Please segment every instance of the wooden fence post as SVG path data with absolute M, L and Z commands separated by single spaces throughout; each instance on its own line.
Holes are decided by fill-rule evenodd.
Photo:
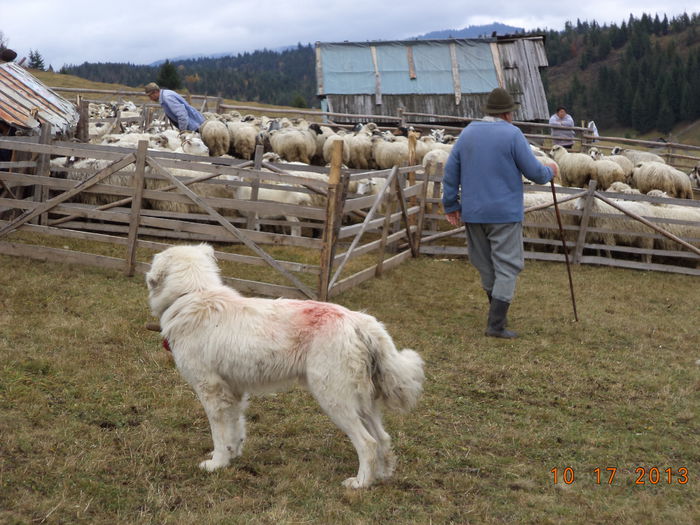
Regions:
M 572 263 L 575 264 L 580 264 L 584 248 L 588 225 L 589 220 L 595 198 L 594 195 L 597 183 L 594 179 L 589 182 L 589 187 L 585 197 L 584 198 L 584 207 L 580 223 L 576 245 Z
M 126 265 L 125 272 L 126 276 L 133 276 L 135 267 L 138 236 L 138 232 L 145 182 L 145 169 L 148 141 L 142 139 L 138 144 L 136 155 L 134 178 L 134 196 L 131 203 L 131 210 L 128 237 Z
M 418 133 L 414 132 L 409 132 L 408 137 L 408 166 L 416 165 L 416 150 Z M 414 186 L 416 182 L 416 175 L 415 171 L 410 171 L 407 176 L 408 184 L 410 186 Z M 417 201 L 417 197 L 411 197 L 408 202 L 409 207 L 415 206 Z M 416 222 L 415 217 L 411 216 L 409 219 L 409 225 L 414 225 Z
M 255 150 L 254 163 L 254 170 L 259 171 L 262 169 L 262 158 L 264 149 L 262 145 L 257 145 Z M 257 201 L 259 197 L 260 177 L 258 176 L 253 180 L 251 182 L 251 190 L 250 201 Z M 257 228 L 258 213 L 254 211 L 248 214 L 246 225 L 246 229 L 252 230 Z
M 38 155 L 35 174 L 39 176 L 50 176 L 49 154 L 42 153 Z M 49 188 L 45 185 L 41 184 L 34 187 L 34 201 L 42 203 L 47 201 L 49 197 Z M 45 145 L 50 145 L 51 141 L 51 123 L 42 120 L 41 125 L 40 144 Z M 38 218 L 36 222 L 41 225 L 46 225 L 48 221 L 48 213 L 43 213 Z
M 77 139 L 81 142 L 85 143 L 89 142 L 89 103 L 87 100 L 79 99 L 78 105 L 79 109 L 79 119 L 78 124 L 76 130 Z
M 322 237 L 322 248 L 320 258 L 320 270 L 318 296 L 320 301 L 328 301 L 329 286 L 336 246 L 336 242 L 342 215 L 342 207 L 344 203 L 344 195 L 339 196 L 340 190 L 341 171 L 343 150 L 343 141 L 336 141 L 332 146 L 332 153 L 327 196 L 325 224 Z

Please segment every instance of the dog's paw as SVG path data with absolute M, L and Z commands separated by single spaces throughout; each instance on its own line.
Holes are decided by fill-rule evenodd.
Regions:
M 348 478 L 342 482 L 342 485 L 347 488 L 354 489 L 366 488 L 371 484 L 366 482 L 365 482 L 356 477 Z
M 228 465 L 228 461 L 224 462 L 220 461 L 216 461 L 212 459 L 213 460 L 208 460 L 202 461 L 199 465 L 200 468 L 208 472 L 211 472 L 220 468 L 222 468 Z

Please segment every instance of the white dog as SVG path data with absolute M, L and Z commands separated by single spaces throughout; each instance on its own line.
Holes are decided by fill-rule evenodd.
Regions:
M 381 406 L 406 411 L 416 404 L 421 393 L 424 376 L 422 359 L 412 350 L 397 351 L 389 334 L 374 317 L 330 303 L 300 300 L 247 298 L 222 283 L 212 247 L 204 244 L 198 246 L 175 246 L 157 254 L 146 277 L 151 312 L 160 319 L 161 333 L 170 346 L 178 370 L 193 388 L 204 407 L 210 424 L 214 446 L 212 459 L 201 462 L 201 468 L 211 471 L 228 465 L 232 457 L 240 455 L 245 435 L 244 411 L 248 392 L 279 390 L 297 380 L 309 389 L 324 411 L 351 440 L 358 454 L 359 466 L 357 476 L 344 480 L 343 485 L 353 488 L 368 487 L 375 480 L 392 476 L 395 463 L 390 440 L 382 425 Z

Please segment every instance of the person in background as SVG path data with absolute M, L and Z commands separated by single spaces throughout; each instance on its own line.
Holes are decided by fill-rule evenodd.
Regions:
M 559 129 L 551 128 L 551 134 L 553 138 L 553 145 L 560 145 L 567 149 L 571 149 L 575 135 L 574 129 Z M 569 115 L 564 107 L 561 106 L 557 108 L 555 113 L 549 118 L 549 125 L 556 126 L 574 128 L 574 119 Z
M 169 120 L 181 131 L 191 130 L 192 131 L 197 131 L 206 118 L 203 115 L 189 104 L 184 98 L 174 91 L 166 89 L 161 89 L 154 81 L 145 86 L 144 90 L 146 94 L 151 100 L 160 104 Z
M 489 300 L 489 309 L 486 336 L 514 339 L 518 334 L 506 329 L 508 309 L 514 296 L 517 276 L 524 267 L 522 228 L 524 213 L 522 175 L 542 185 L 559 173 L 555 162 L 546 167 L 536 159 L 525 136 L 512 122 L 517 105 L 510 94 L 503 88 L 496 88 L 489 94 L 485 108 L 486 117 L 479 121 L 473 121 L 462 131 L 449 156 L 444 169 L 442 201 L 448 222 L 454 226 L 464 222 L 466 228 L 469 260 L 479 272 L 482 286 Z

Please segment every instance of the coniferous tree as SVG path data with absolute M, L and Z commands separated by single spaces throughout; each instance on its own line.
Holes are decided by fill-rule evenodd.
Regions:
M 670 105 L 667 100 L 663 100 L 660 106 L 655 126 L 656 130 L 657 129 L 663 133 L 666 134 L 671 131 L 675 122 L 675 116 L 673 111 Z
M 160 87 L 173 90 L 182 89 L 182 83 L 176 67 L 167 59 L 161 66 L 156 82 Z
M 39 52 L 40 51 L 36 51 L 30 50 L 29 57 L 29 62 L 27 67 L 30 69 L 33 69 L 41 71 L 45 71 L 45 66 L 43 58 Z

